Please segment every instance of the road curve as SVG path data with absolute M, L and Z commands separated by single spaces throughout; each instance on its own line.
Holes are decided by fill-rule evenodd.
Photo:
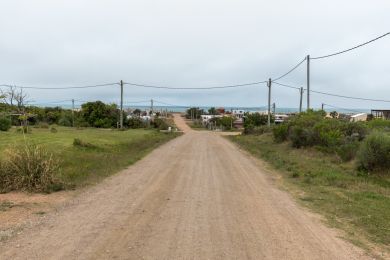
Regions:
M 278 189 L 273 182 L 272 176 L 264 171 L 258 161 L 249 157 L 226 139 L 216 134 L 204 131 L 193 131 L 185 126 L 182 119 L 176 115 L 175 120 L 178 126 L 185 129 L 184 135 L 158 148 L 136 164 L 82 193 L 72 202 L 47 217 L 46 221 L 1 244 L 0 249 L 0 259 L 366 259 L 367 257 L 360 249 L 337 237 L 337 232 L 324 226 L 317 217 L 298 206 L 287 193 Z

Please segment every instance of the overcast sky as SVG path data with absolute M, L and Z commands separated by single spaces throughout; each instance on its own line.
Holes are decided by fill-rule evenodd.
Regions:
M 319 56 L 345 49 L 379 36 L 390 31 L 390 0 L 346 0 L 286 1 L 211 0 L 171 1 L 141 0 L 137 1 L 101 0 L 1 0 L 0 5 L 0 84 L 11 84 L 28 86 L 51 87 L 77 86 L 124 81 L 144 84 L 177 87 L 204 87 L 237 84 L 263 80 L 283 74 L 307 55 Z M 345 54 L 330 58 L 311 62 L 311 87 L 316 90 L 346 95 L 390 100 L 390 35 L 374 43 Z M 263 84 L 234 89 L 214 90 L 159 90 L 125 86 L 125 102 L 140 101 L 152 98 L 164 102 L 181 105 L 252 106 L 267 105 L 267 87 Z M 42 102 L 68 99 L 97 100 L 119 102 L 119 86 L 73 90 L 28 90 L 31 100 Z M 311 104 L 315 107 L 320 107 L 321 103 L 350 108 L 390 108 L 390 103 L 358 101 L 313 94 Z M 271 99 L 279 107 L 298 107 L 299 95 L 297 90 L 274 86 Z M 306 87 L 306 69 L 304 65 L 279 82 Z

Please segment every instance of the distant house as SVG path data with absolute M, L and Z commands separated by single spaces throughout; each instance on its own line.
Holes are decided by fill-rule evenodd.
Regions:
M 381 110 L 375 109 L 377 110 L 371 110 L 371 114 L 375 117 L 373 118 L 379 118 L 387 120 L 390 120 L 390 110 Z
M 275 124 L 279 124 L 282 123 L 287 120 L 289 116 L 285 114 L 275 114 Z
M 202 122 L 204 125 L 208 123 L 211 120 L 209 119 L 216 118 L 224 117 L 221 115 L 201 115 L 200 117 L 202 121 Z
M 242 110 L 234 109 L 236 110 L 232 110 L 232 115 L 236 117 L 237 118 L 243 118 L 245 113 L 245 112 L 246 111 Z
M 350 122 L 365 121 L 367 121 L 367 115 L 368 117 L 367 113 L 358 113 L 360 114 L 355 114 L 350 116 Z

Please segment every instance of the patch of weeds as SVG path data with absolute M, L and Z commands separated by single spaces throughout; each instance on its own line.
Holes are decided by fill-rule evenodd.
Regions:
M 96 146 L 90 143 L 84 141 L 78 138 L 75 138 L 73 142 L 73 146 L 77 147 L 90 148 L 96 148 Z
M 0 202 L 0 211 L 5 211 L 15 206 L 13 202 L 7 201 L 2 201 L 4 202 Z

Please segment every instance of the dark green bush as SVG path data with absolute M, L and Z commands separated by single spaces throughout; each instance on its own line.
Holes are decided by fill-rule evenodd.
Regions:
M 160 130 L 167 130 L 170 125 L 163 119 L 159 118 L 155 118 L 152 123 L 153 127 L 154 127 Z
M 369 128 L 374 129 L 381 129 L 389 131 L 390 129 L 390 120 L 374 119 L 375 120 L 368 121 L 367 124 Z
M 63 126 L 69 127 L 72 126 L 72 122 L 69 118 L 65 117 L 61 117 L 58 121 L 58 125 Z
M 292 146 L 296 148 L 311 146 L 314 144 L 314 134 L 311 128 L 304 128 L 300 126 L 293 126 L 291 129 L 290 135 L 290 139 L 292 143 Z
M 0 131 L 8 131 L 11 127 L 11 120 L 5 117 L 0 117 Z
M 363 142 L 358 153 L 358 159 L 359 167 L 363 169 L 371 171 L 380 170 L 385 170 L 389 173 L 390 165 L 390 136 L 387 134 L 379 132 L 374 132 L 367 136 L 367 137 Z
M 346 136 L 352 137 L 357 140 L 360 141 L 364 139 L 368 133 L 368 129 L 369 130 L 365 122 L 345 122 L 344 125 L 343 131 Z
M 126 123 L 128 127 L 132 129 L 143 128 L 147 125 L 145 123 L 141 118 L 135 117 L 131 118 L 129 118 Z
M 289 126 L 286 124 L 282 124 L 274 126 L 272 131 L 275 142 L 279 142 L 278 143 L 286 141 L 288 137 L 289 131 Z
M 351 141 L 353 142 L 348 142 L 339 146 L 336 149 L 335 147 L 336 153 L 340 158 L 343 161 L 349 161 L 355 158 L 358 150 L 359 150 L 360 144 L 358 141 Z

